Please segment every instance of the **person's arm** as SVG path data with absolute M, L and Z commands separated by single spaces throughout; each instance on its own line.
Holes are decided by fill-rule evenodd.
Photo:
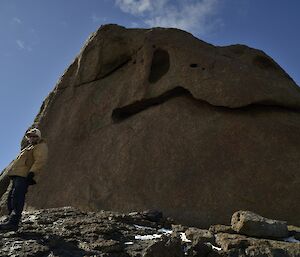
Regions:
M 36 145 L 36 146 L 33 150 L 33 152 L 34 162 L 30 169 L 31 170 L 29 171 L 34 173 L 34 177 L 33 177 L 36 182 L 38 182 L 39 173 L 40 171 L 44 166 L 47 160 L 48 154 L 48 148 L 46 144 L 44 143 L 43 143 Z

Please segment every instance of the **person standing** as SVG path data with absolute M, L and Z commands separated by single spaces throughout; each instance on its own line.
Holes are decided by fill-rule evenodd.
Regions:
M 0 224 L 0 231 L 16 231 L 18 230 L 25 202 L 25 196 L 30 185 L 35 185 L 39 179 L 40 171 L 44 166 L 47 160 L 48 152 L 48 147 L 46 141 L 42 138 L 40 129 L 34 128 L 29 130 L 26 134 L 26 138 L 30 144 L 28 146 L 21 150 L 20 154 L 17 157 L 11 164 L 8 168 L 7 172 L 7 176 L 12 180 L 12 187 L 8 195 L 7 205 L 9 216 L 7 223 Z

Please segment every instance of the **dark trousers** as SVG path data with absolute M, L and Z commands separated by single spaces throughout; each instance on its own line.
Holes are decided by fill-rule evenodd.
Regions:
M 21 220 L 22 212 L 24 207 L 25 201 L 25 196 L 27 192 L 28 186 L 28 182 L 27 178 L 19 176 L 12 176 L 12 183 L 13 181 L 12 187 L 9 193 L 7 202 L 7 206 L 9 213 L 9 221 L 14 224 L 19 224 L 20 220 Z

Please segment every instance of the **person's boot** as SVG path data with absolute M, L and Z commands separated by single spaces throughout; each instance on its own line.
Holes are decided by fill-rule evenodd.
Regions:
M 19 227 L 18 223 L 12 223 L 10 220 L 2 224 L 0 224 L 0 231 L 17 231 Z
M 9 217 L 8 221 L 4 223 L 0 224 L 0 231 L 17 231 L 19 227 L 19 225 L 20 217 L 13 212 Z

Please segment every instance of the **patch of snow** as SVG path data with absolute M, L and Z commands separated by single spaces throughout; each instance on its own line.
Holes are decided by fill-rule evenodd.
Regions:
M 208 243 L 204 243 L 209 246 L 214 250 L 220 251 L 223 249 L 219 247 L 217 247 L 213 245 L 209 242 Z
M 135 239 L 140 240 L 150 240 L 160 238 L 162 237 L 162 234 L 154 234 L 152 235 L 137 235 L 136 234 Z
M 132 216 L 134 216 L 140 214 L 137 212 L 131 212 L 127 215 Z
M 192 241 L 188 239 L 187 240 L 186 234 L 183 232 L 181 232 L 180 235 L 181 240 L 184 242 L 190 243 Z
M 169 229 L 162 228 L 157 231 L 164 234 L 172 234 L 173 231 Z
M 295 238 L 293 235 L 292 237 L 284 238 L 283 241 L 287 242 L 300 243 L 300 241 L 296 239 Z
M 123 244 L 128 245 L 133 245 L 135 243 L 131 242 L 126 242 Z
M 144 230 L 148 229 L 149 230 L 154 230 L 155 228 L 143 226 L 138 225 L 134 224 L 134 226 L 136 229 L 140 229 Z
M 170 235 L 172 232 L 172 230 L 164 228 L 162 228 L 157 230 L 157 233 L 153 234 L 145 235 L 137 235 L 136 234 L 135 239 L 140 240 L 150 240 L 160 238 L 163 236 L 161 235 Z M 138 225 L 134 225 L 135 228 L 141 230 L 155 230 L 155 228 L 142 226 Z

